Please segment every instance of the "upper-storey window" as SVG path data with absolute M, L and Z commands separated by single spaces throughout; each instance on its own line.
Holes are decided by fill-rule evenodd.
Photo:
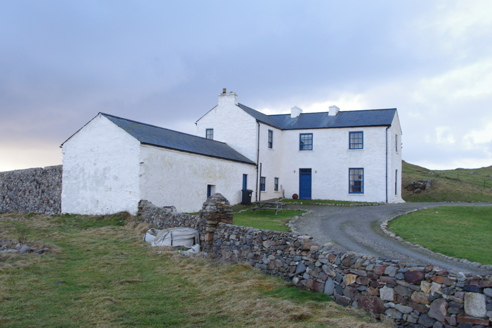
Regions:
M 212 139 L 213 141 L 213 129 L 206 129 L 206 138 L 208 139 Z
M 395 134 L 395 151 L 398 152 L 398 136 L 399 135 Z
M 268 148 L 273 148 L 273 132 L 272 130 L 268 130 Z
M 313 150 L 313 134 L 311 133 L 307 133 L 303 134 L 300 134 L 300 142 L 299 149 L 302 150 Z
M 361 131 L 358 131 L 354 132 L 349 132 L 349 149 L 363 149 L 363 132 Z

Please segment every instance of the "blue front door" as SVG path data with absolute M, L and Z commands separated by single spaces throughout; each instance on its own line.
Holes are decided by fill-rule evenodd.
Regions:
M 242 189 L 244 189 L 242 190 L 247 189 L 247 175 L 245 174 L 243 174 L 243 184 Z
M 311 169 L 300 169 L 299 172 L 299 198 L 302 199 L 311 199 Z

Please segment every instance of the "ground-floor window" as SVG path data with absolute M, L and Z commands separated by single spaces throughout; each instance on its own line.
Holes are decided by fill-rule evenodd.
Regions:
M 362 168 L 350 168 L 349 171 L 349 193 L 364 193 L 364 169 Z
M 274 182 L 274 190 L 277 191 L 279 190 L 279 178 L 277 177 L 275 177 Z
M 212 195 L 215 193 L 215 185 L 207 185 L 207 199 Z
M 266 179 L 265 177 L 260 177 L 260 191 L 265 191 Z
M 243 185 L 242 189 L 245 190 L 243 189 L 247 189 L 247 174 L 243 174 Z

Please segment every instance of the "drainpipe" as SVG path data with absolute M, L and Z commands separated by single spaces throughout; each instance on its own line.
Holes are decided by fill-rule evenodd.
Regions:
M 387 132 L 390 127 L 389 125 L 386 129 L 385 134 L 386 132 L 386 203 L 388 203 L 388 142 L 388 137 Z
M 260 172 L 259 170 L 260 174 L 260 178 L 261 180 L 262 172 L 262 163 L 258 164 L 260 165 Z M 258 197 L 259 200 L 257 201 L 261 202 L 261 189 L 258 196 Z
M 255 198 L 255 202 L 258 201 L 258 184 L 259 176 L 258 178 L 259 160 L 259 156 L 260 130 L 260 124 L 257 120 L 257 156 L 256 175 L 256 189 Z

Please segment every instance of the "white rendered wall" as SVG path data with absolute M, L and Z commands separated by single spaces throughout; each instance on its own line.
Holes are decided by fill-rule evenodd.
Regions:
M 140 198 L 138 180 L 140 143 L 134 138 L 103 116 L 99 114 L 90 122 L 67 141 L 63 146 L 62 213 L 91 214 L 110 214 L 122 211 L 126 211 L 136 215 Z
M 401 198 L 401 193 L 402 187 L 401 185 L 402 181 L 401 177 L 402 169 L 402 133 L 398 116 L 397 112 L 391 126 L 388 130 L 388 203 L 401 203 L 405 201 Z M 398 170 L 397 185 L 397 192 L 395 195 L 395 170 Z M 395 143 L 395 135 L 397 135 L 397 139 Z
M 243 174 L 248 174 L 248 189 L 254 182 L 255 172 L 255 166 L 221 159 L 146 145 L 142 145 L 140 155 L 140 182 L 141 198 L 150 201 L 157 206 L 175 206 L 179 212 L 195 212 L 200 210 L 207 197 L 207 185 L 213 185 L 216 193 L 220 193 L 230 201 L 231 205 L 241 202 L 241 194 Z M 253 201 L 255 196 L 253 192 Z
M 197 136 L 205 137 L 206 133 L 206 129 L 213 128 L 214 136 L 214 140 L 224 142 L 254 162 L 256 162 L 257 156 L 257 127 L 256 120 L 231 101 L 224 101 L 219 104 L 197 121 Z M 231 93 L 224 97 L 232 98 Z
M 299 195 L 299 168 L 310 168 L 312 172 L 312 199 L 325 199 L 370 202 L 386 202 L 386 142 L 385 135 L 386 127 L 365 127 L 359 128 L 317 129 L 305 130 L 291 130 L 283 131 L 282 179 L 286 198 L 291 198 L 294 193 Z M 349 194 L 349 168 L 364 168 L 364 194 Z M 364 149 L 349 149 L 349 135 L 350 131 L 364 131 Z M 313 151 L 299 151 L 299 137 L 300 133 L 313 133 Z
M 282 175 L 283 159 L 283 131 L 264 124 L 260 123 L 260 150 L 259 161 L 262 165 L 262 169 L 261 176 L 266 177 L 265 191 L 261 191 L 261 200 L 266 200 L 283 197 L 282 194 L 282 187 L 284 184 L 284 179 Z M 268 148 L 268 130 L 273 130 L 273 148 Z M 279 177 L 279 191 L 274 191 L 274 178 Z M 260 191 L 260 182 L 258 178 L 258 191 Z

